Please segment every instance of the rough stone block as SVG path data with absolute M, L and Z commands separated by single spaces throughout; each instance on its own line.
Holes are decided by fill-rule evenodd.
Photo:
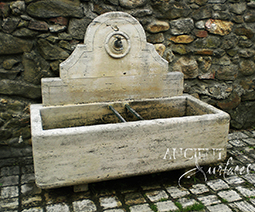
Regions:
M 117 197 L 101 197 L 99 198 L 100 204 L 104 209 L 119 207 L 122 205 L 120 201 L 119 201 Z
M 157 206 L 158 212 L 163 212 L 174 211 L 178 210 L 177 206 L 171 201 L 169 199 L 168 201 L 158 202 L 155 204 Z
M 192 192 L 191 193 L 198 195 L 196 194 L 200 194 L 204 193 L 209 192 L 209 190 L 207 186 L 203 184 L 196 184 L 192 186 L 192 188 L 188 189 Z
M 3 187 L 1 190 L 1 199 L 11 198 L 14 197 L 18 197 L 19 195 L 19 191 L 18 186 L 12 186 L 8 187 Z
M 68 212 L 70 211 L 68 206 L 64 203 L 60 204 L 57 204 L 46 206 L 46 211 L 49 212 Z
M 240 200 L 242 199 L 238 193 L 236 191 L 232 190 L 228 190 L 226 191 L 222 191 L 218 193 L 219 196 L 229 202 L 231 202 L 235 201 Z
M 176 187 L 170 187 L 166 188 L 167 192 L 174 198 L 179 198 L 189 194 L 189 191 L 185 190 L 182 190 Z
M 74 212 L 81 212 L 85 211 L 96 212 L 97 210 L 97 209 L 93 201 L 86 199 L 85 200 L 79 201 L 75 201 L 71 204 L 73 204 L 73 208 Z
M 162 191 L 154 191 L 146 193 L 146 196 L 151 200 L 149 201 L 155 202 L 160 201 L 162 199 L 167 199 L 168 197 L 167 193 L 165 191 L 161 190 Z
M 216 191 L 229 188 L 228 184 L 226 184 L 223 180 L 219 179 L 215 180 L 212 180 L 207 182 L 207 185 L 211 187 L 214 191 Z
M 132 206 L 130 208 L 130 212 L 154 212 L 150 209 L 149 204 L 140 204 L 142 205 L 138 205 Z
M 230 204 L 230 208 L 231 207 L 234 209 L 239 209 L 240 211 L 251 212 L 255 211 L 255 207 L 250 204 L 249 203 L 245 201 L 240 201 L 242 202 L 235 202 Z
M 203 196 L 198 198 L 198 200 L 202 202 L 202 205 L 203 203 L 206 207 L 207 206 L 220 203 L 221 202 L 217 196 L 215 195 L 210 195 L 208 196 Z
M 223 204 L 219 204 L 219 205 L 208 206 L 207 209 L 211 212 L 217 212 L 221 211 L 228 212 L 232 212 L 232 211 L 228 206 Z

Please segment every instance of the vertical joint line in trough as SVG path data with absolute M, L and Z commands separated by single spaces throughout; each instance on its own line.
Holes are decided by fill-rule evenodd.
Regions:
M 117 117 L 121 122 L 126 122 L 126 120 L 116 111 L 113 107 L 109 105 L 109 109 L 112 110 L 112 111 Z
M 129 106 L 130 105 L 125 104 L 126 109 L 127 109 L 135 116 L 140 120 L 144 120 L 134 109 Z

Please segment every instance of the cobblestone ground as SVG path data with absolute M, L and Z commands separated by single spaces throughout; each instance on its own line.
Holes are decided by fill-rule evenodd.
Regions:
M 141 176 L 110 181 L 92 184 L 89 185 L 89 191 L 76 193 L 73 192 L 73 187 L 69 187 L 47 190 L 42 190 L 36 187 L 35 183 L 32 156 L 13 158 L 0 159 L 0 187 L 1 191 L 0 202 L 0 211 L 19 212 L 91 212 L 95 211 L 118 212 L 144 212 L 157 211 L 161 212 L 168 211 L 195 211 L 226 212 L 230 211 L 255 212 L 255 206 L 255 131 L 237 131 L 229 134 L 228 153 L 227 159 L 219 164 L 214 164 L 209 166 L 203 167 L 204 175 L 201 170 L 195 175 L 183 178 L 179 181 L 180 177 L 186 170 L 181 170 Z M 218 172 L 220 167 L 222 167 L 222 172 Z M 178 180 L 179 182 L 182 187 L 178 186 Z

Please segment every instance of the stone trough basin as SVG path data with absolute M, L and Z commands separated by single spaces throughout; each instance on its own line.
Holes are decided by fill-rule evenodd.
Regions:
M 187 95 L 175 97 L 144 100 L 139 101 L 98 103 L 66 106 L 43 107 L 42 105 L 31 105 L 31 115 L 33 138 L 33 145 L 36 179 L 37 184 L 42 188 L 86 184 L 94 182 L 131 176 L 158 172 L 195 166 L 195 153 L 199 164 L 207 164 L 215 162 L 226 157 L 226 146 L 229 124 L 229 115 L 191 96 Z M 111 104 L 128 122 L 121 123 L 109 108 Z M 126 103 L 145 119 L 140 121 L 124 107 Z M 172 154 L 175 148 L 175 155 Z
M 229 124 L 229 115 L 189 95 L 183 95 L 183 74 L 179 72 L 172 72 L 168 70 L 168 62 L 159 55 L 152 44 L 147 43 L 145 33 L 139 22 L 127 13 L 119 12 L 111 12 L 99 16 L 88 26 L 84 40 L 84 44 L 79 44 L 69 58 L 60 64 L 60 77 L 42 79 L 42 104 L 31 105 L 31 130 L 36 182 L 40 188 L 50 188 L 74 185 L 76 191 L 86 190 L 89 183 L 131 176 L 165 171 L 190 167 L 196 164 L 208 164 L 222 160 L 226 157 L 226 149 Z

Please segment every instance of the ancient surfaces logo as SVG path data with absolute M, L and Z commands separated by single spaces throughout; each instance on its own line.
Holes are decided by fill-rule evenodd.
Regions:
M 250 173 L 250 169 L 251 163 L 246 166 L 239 167 L 238 165 L 234 166 L 233 165 L 233 159 L 232 157 L 228 158 L 227 162 L 223 165 L 218 165 L 213 167 L 211 166 L 207 167 L 207 170 L 203 167 L 199 165 L 199 161 L 208 159 L 210 157 L 216 157 L 219 162 L 222 158 L 222 154 L 223 148 L 185 148 L 187 149 L 181 148 L 173 148 L 171 149 L 167 148 L 166 152 L 163 158 L 164 160 L 168 159 L 172 160 L 185 159 L 185 161 L 189 160 L 193 160 L 194 162 L 195 167 L 187 171 L 179 177 L 178 182 L 178 184 L 181 188 L 181 182 L 184 177 L 189 178 L 194 175 L 198 173 L 201 173 L 206 183 L 209 174 L 210 175 L 215 175 L 223 177 L 224 179 L 228 176 L 239 175 L 247 175 Z

